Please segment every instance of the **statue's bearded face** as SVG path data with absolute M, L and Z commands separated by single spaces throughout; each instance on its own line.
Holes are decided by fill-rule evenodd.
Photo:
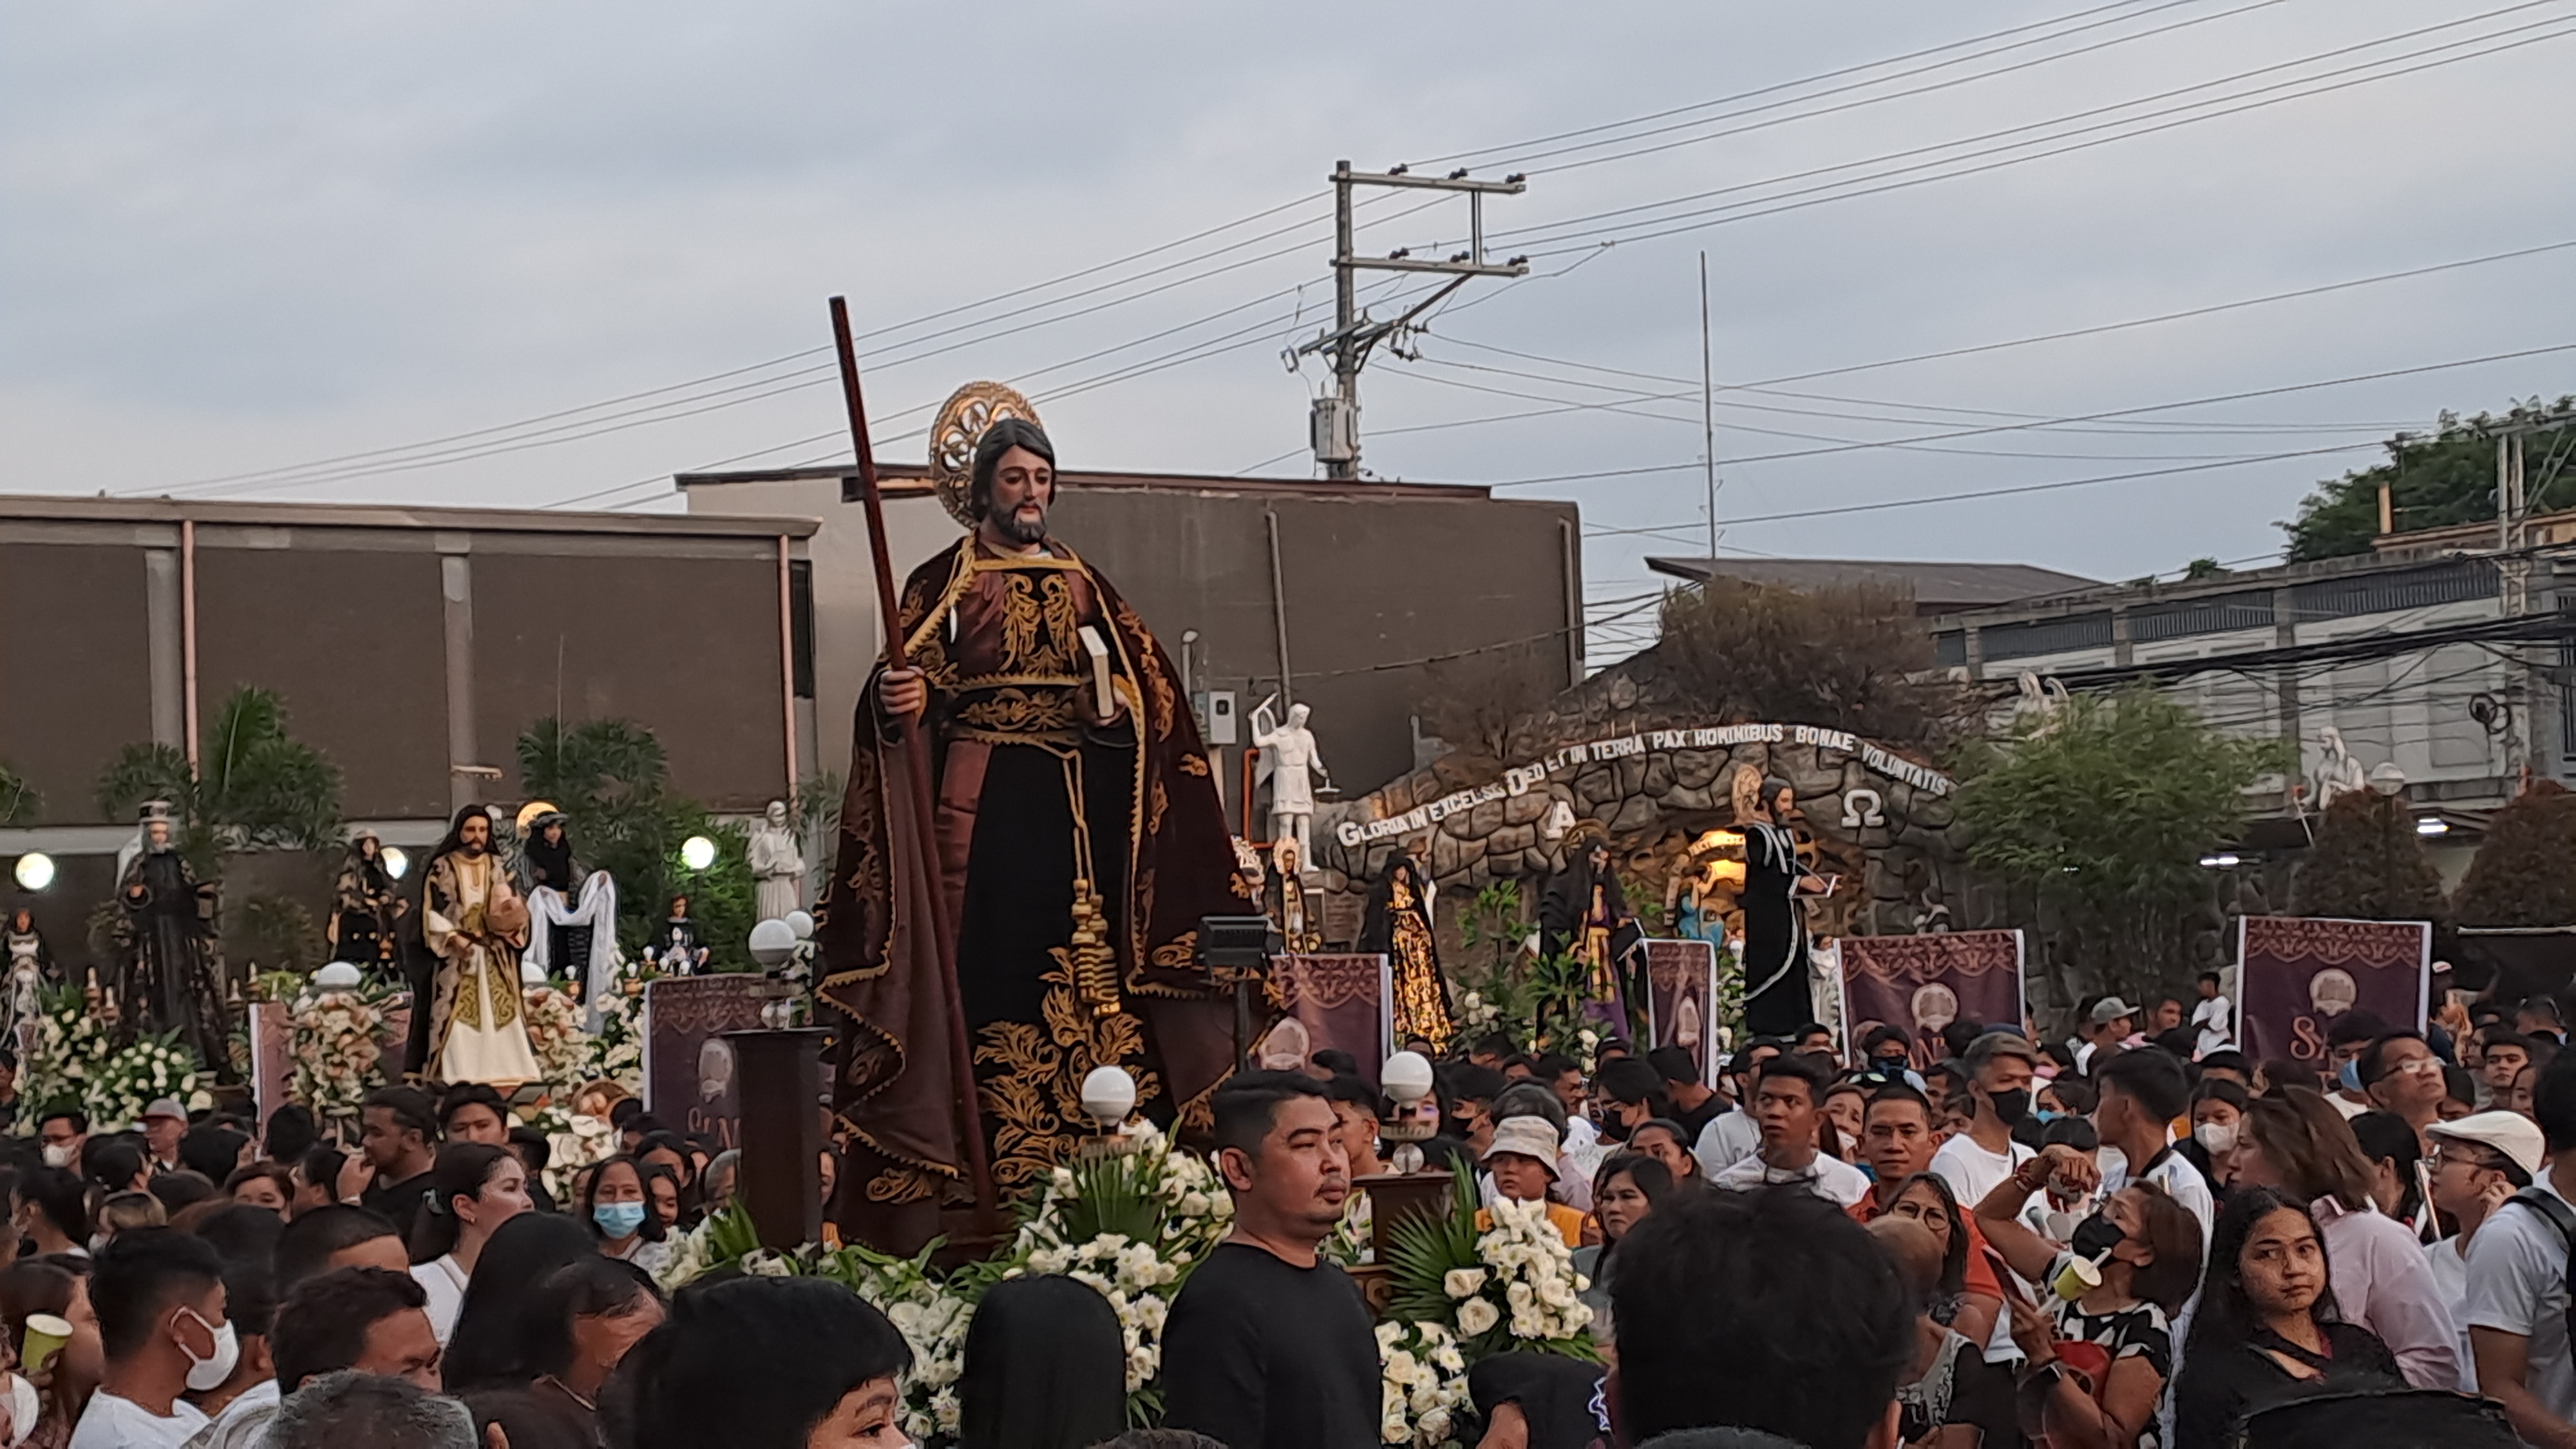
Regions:
M 147 843 L 152 850 L 159 851 L 168 848 L 170 841 L 170 827 L 166 821 L 156 820 L 148 824 L 145 831 Z
M 1034 452 L 1015 447 L 1005 452 L 996 464 L 989 492 L 984 524 L 1001 540 L 1020 545 L 1040 543 L 1046 537 L 1046 515 L 1054 493 L 1053 466 Z
M 458 834 L 460 844 L 465 853 L 471 856 L 481 856 L 489 850 L 491 839 L 491 826 L 488 820 L 478 815 L 467 818 L 459 827 Z

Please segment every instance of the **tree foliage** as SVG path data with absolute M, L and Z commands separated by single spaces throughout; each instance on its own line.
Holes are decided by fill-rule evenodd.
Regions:
M 1534 731 L 1547 704 L 1558 692 L 1559 665 L 1539 646 L 1525 645 L 1482 652 L 1429 665 L 1420 712 L 1422 729 L 1470 759 L 1504 764 L 1516 761 L 1536 749 Z
M 2534 927 L 2576 924 L 2576 797 L 2554 781 L 2536 779 L 2490 820 L 2487 832 L 2451 902 L 2457 925 L 2473 927 Z
M 2297 869 L 2292 888 L 2292 911 L 2298 915 L 2356 919 L 2441 921 L 2447 914 L 2440 874 L 2426 854 L 2415 829 L 2413 812 L 2402 798 L 2365 790 L 2340 794 L 2319 818 L 2312 847 Z
M 586 868 L 607 870 L 619 887 L 620 941 L 632 952 L 657 936 L 674 895 L 685 894 L 713 964 L 737 968 L 748 965 L 747 940 L 756 915 L 756 886 L 747 861 L 747 832 L 739 826 L 717 822 L 699 802 L 670 793 L 667 756 L 651 731 L 628 719 L 604 719 L 568 726 L 551 717 L 538 720 L 517 742 L 521 783 L 531 798 L 551 801 L 568 816 L 577 857 Z M 693 835 L 704 835 L 717 845 L 717 861 L 706 871 L 690 871 L 680 859 L 681 845 Z
M 245 685 L 226 699 L 200 740 L 199 767 L 192 772 L 184 749 L 162 743 L 129 743 L 110 763 L 97 785 L 97 804 L 111 818 L 129 818 L 144 801 L 159 799 L 170 803 L 178 846 L 202 875 L 217 875 L 222 854 L 249 848 L 329 849 L 340 841 L 341 827 L 341 773 L 317 749 L 292 737 L 284 701 L 275 691 Z
M 2187 944 L 2192 923 L 2208 901 L 2211 885 L 2199 859 L 2240 832 L 2246 818 L 2245 790 L 2263 775 L 2291 767 L 2295 753 L 2280 741 L 2235 739 L 2208 728 L 2187 707 L 2140 687 L 2112 696 L 2077 696 L 2052 720 L 2024 720 L 2005 741 L 1963 750 L 1957 820 L 1970 832 L 1971 863 L 2028 892 L 2038 908 L 2043 964 L 2070 997 L 2094 990 L 2143 995 L 2183 978 L 2192 967 Z
M 1653 666 L 1697 712 L 1726 718 L 1789 721 L 1834 727 L 1893 742 L 1932 744 L 1952 738 L 1962 718 L 1963 698 L 1955 688 L 1928 678 L 1935 666 L 1932 642 L 1904 591 L 1866 585 L 1802 591 L 1718 578 L 1671 595 L 1664 603 Z
M 2482 413 L 2467 419 L 2445 412 L 2432 436 L 2397 435 L 2387 442 L 2388 461 L 2323 483 L 2301 501 L 2296 520 L 2278 524 L 2289 537 L 2287 559 L 2292 562 L 2370 553 L 2379 523 L 2378 489 L 2384 484 L 2390 487 L 2394 529 L 2401 534 L 2496 519 L 2496 428 L 2576 409 L 2576 397 L 2562 397 L 2555 405 L 2543 406 L 2537 398 L 2512 406 L 2501 418 Z M 2527 459 L 2532 511 L 2576 503 L 2576 490 Z M 2556 435 L 2576 444 L 2576 435 Z

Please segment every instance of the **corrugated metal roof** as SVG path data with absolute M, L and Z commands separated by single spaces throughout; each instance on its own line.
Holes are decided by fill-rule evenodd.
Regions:
M 2100 581 L 2027 564 L 1833 559 L 1730 559 L 1650 557 L 1646 561 L 1651 570 L 1696 582 L 1715 576 L 1792 589 L 1815 589 L 1868 584 L 1897 587 L 1911 592 L 1921 612 L 1932 613 L 1958 607 L 1999 604 L 2041 595 L 2097 587 Z

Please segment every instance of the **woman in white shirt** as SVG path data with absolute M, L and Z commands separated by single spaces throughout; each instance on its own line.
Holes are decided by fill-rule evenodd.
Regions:
M 531 1209 L 524 1167 L 516 1155 L 503 1147 L 477 1143 L 452 1143 L 439 1150 L 431 1174 L 431 1186 L 417 1218 L 411 1243 L 412 1275 L 427 1295 L 426 1309 L 438 1341 L 444 1347 L 452 1333 L 470 1277 L 491 1235 L 502 1223 Z

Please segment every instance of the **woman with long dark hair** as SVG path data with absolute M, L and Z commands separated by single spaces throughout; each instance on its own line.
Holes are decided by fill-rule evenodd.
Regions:
M 538 1373 L 530 1364 L 527 1308 L 540 1286 L 555 1270 L 598 1254 L 597 1240 L 591 1231 L 567 1216 L 526 1212 L 503 1223 L 487 1241 L 468 1286 L 444 1358 L 444 1380 L 451 1393 L 484 1388 L 524 1388 Z
M 2459 1385 L 2459 1333 L 2413 1231 L 2379 1211 L 2372 1197 L 2375 1174 L 2349 1125 L 2319 1093 L 2291 1085 L 2249 1104 L 2232 1168 L 2235 1185 L 2277 1188 L 2306 1203 L 2333 1258 L 2335 1298 L 2347 1320 L 2373 1333 L 2395 1354 L 2408 1382 L 2419 1388 L 2453 1390 Z
M 2175 1395 L 2176 1449 L 2222 1449 L 2247 1411 L 2307 1392 L 2404 1388 L 2396 1359 L 2382 1341 L 2337 1313 L 2325 1237 L 2305 1202 L 2275 1186 L 2248 1183 L 2238 1186 L 2213 1230 L 2209 1271 L 2194 1318 Z
M 1573 1270 L 1590 1281 L 1579 1296 L 1594 1312 L 1592 1336 L 1607 1343 L 1612 1337 L 1610 1318 L 1610 1280 L 1615 1270 L 1615 1251 L 1620 1240 L 1676 1187 L 1672 1175 L 1660 1158 L 1640 1152 L 1625 1152 L 1608 1157 L 1596 1173 L 1593 1190 L 1593 1217 L 1603 1241 L 1574 1249 Z
M 961 1418 L 959 1449 L 1086 1449 L 1114 1436 L 1124 1428 L 1126 1352 L 1117 1313 L 1097 1290 L 1070 1278 L 1051 1275 L 1008 1280 L 994 1285 L 979 1302 L 966 1338 L 959 1390 Z
M 427 1312 L 442 1346 L 451 1338 L 471 1278 L 492 1235 L 504 1223 L 531 1210 L 523 1164 L 503 1147 L 473 1143 L 452 1143 L 440 1149 L 433 1166 L 428 1197 L 415 1221 L 409 1246 L 413 1276 L 427 1295 Z

